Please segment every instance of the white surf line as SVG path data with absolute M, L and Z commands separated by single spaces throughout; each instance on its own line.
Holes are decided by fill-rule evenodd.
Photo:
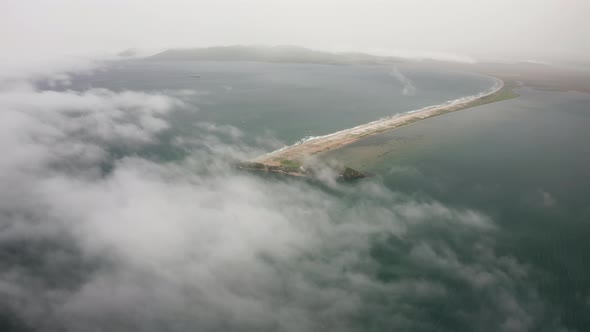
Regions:
M 343 135 L 357 135 L 372 131 L 377 132 L 397 123 L 391 123 L 399 117 L 410 115 L 414 115 L 419 118 L 421 113 L 428 117 L 428 111 L 439 111 L 470 103 L 493 94 L 503 88 L 504 84 L 502 80 L 495 78 L 494 86 L 490 89 L 481 93 L 460 98 L 448 101 L 441 104 L 434 105 L 393 115 L 353 127 L 320 136 L 309 136 L 304 138 L 293 144 L 265 154 L 254 159 L 255 161 L 268 159 L 280 153 L 302 145 L 315 144 L 323 140 L 329 140 L 333 137 Z

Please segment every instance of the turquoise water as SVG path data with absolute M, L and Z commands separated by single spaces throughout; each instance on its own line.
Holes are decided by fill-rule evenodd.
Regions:
M 376 331 L 584 331 L 590 329 L 590 248 L 587 240 L 590 236 L 590 95 L 518 89 L 519 98 L 442 115 L 363 140 L 324 156 L 376 175 L 356 183 L 309 183 L 297 180 L 203 171 L 210 155 L 218 158 L 227 147 L 245 146 L 257 152 L 291 143 L 309 135 L 322 135 L 387 116 L 482 92 L 493 86 L 493 79 L 473 74 L 423 70 L 419 65 L 399 65 L 397 69 L 411 81 L 414 91 L 408 91 L 388 67 L 208 62 L 144 62 L 123 62 L 102 72 L 75 77 L 71 89 L 101 88 L 170 93 L 182 99 L 186 106 L 166 116 L 171 126 L 152 146 L 131 152 L 124 147 L 111 147 L 113 163 L 130 156 L 181 163 L 192 158 L 206 161 L 195 165 L 193 172 L 207 176 L 188 182 L 187 196 L 208 184 L 207 190 L 238 188 L 228 202 L 224 195 L 198 196 L 193 209 L 207 214 L 228 207 L 233 222 L 242 227 L 239 237 L 276 228 L 278 239 L 284 231 L 277 220 L 297 221 L 287 228 L 305 234 L 278 248 L 302 252 L 294 258 L 282 252 L 264 251 L 247 263 L 234 261 L 223 268 L 234 273 L 216 276 L 236 289 L 223 289 L 219 296 L 236 295 L 240 303 L 263 303 L 270 317 L 253 310 L 245 312 L 219 309 L 208 317 L 210 306 L 202 306 L 200 293 L 186 301 L 193 306 L 172 307 L 173 318 L 154 311 L 139 312 L 140 321 L 154 316 L 162 331 L 204 326 L 206 330 L 277 331 L 296 326 L 295 330 Z M 266 209 L 265 218 L 276 223 L 251 230 L 238 221 L 261 206 Z M 210 263 L 197 255 L 186 261 L 199 267 Z M 180 138 L 195 143 L 180 149 L 175 142 Z M 130 327 L 135 316 L 115 316 Z M 204 123 L 217 126 L 203 137 Z M 211 237 L 211 245 L 234 241 Z M 191 291 L 190 277 L 180 285 Z

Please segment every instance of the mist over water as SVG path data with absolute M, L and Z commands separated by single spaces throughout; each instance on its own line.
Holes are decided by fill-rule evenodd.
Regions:
M 378 176 L 356 183 L 312 182 L 239 173 L 231 167 L 231 161 L 256 156 L 309 135 L 323 134 L 387 116 L 486 91 L 494 84 L 493 78 L 400 66 L 396 69 L 406 80 L 391 75 L 391 68 L 360 66 L 287 65 L 242 63 L 121 63 L 103 71 L 66 78 L 72 85 L 20 84 L 5 87 L 0 93 L 0 133 L 4 156 L 0 160 L 0 327 L 6 330 L 213 331 L 384 331 L 468 331 L 581 330 L 589 325 L 583 313 L 588 310 L 588 272 L 583 269 L 583 241 L 554 240 L 549 234 L 562 234 L 567 239 L 587 236 L 586 219 L 587 168 L 587 95 L 524 91 L 522 98 L 434 118 L 361 142 L 330 156 L 375 172 Z M 566 175 L 560 169 L 575 162 L 579 166 Z M 567 286 L 569 278 L 575 281 L 579 295 Z M 535 144 L 523 145 L 532 131 Z M 550 117 L 531 123 L 540 112 Z M 404 93 L 410 81 L 415 93 Z
M 399 76 L 392 74 L 392 68 L 385 66 L 342 66 L 311 64 L 279 64 L 252 62 L 161 61 L 135 61 L 121 64 L 104 72 L 96 73 L 90 77 L 78 76 L 73 81 L 73 88 L 103 87 L 115 90 L 126 90 L 130 86 L 144 91 L 185 90 L 184 100 L 190 104 L 190 112 L 176 112 L 177 119 L 182 118 L 174 127 L 178 129 L 188 122 L 209 122 L 234 126 L 242 131 L 246 139 L 258 136 L 269 135 L 287 144 L 291 144 L 306 136 L 323 135 L 369 122 L 380 118 L 437 104 L 486 91 L 494 85 L 494 79 L 476 74 L 428 70 L 412 64 L 400 64 L 394 69 Z M 408 93 L 408 83 L 412 86 L 412 94 Z

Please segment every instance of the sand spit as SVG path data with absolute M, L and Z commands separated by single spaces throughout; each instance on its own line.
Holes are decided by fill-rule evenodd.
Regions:
M 366 137 L 373 135 L 428 118 L 446 113 L 463 109 L 494 101 L 502 100 L 503 98 L 494 99 L 494 95 L 500 95 L 504 87 L 504 82 L 498 79 L 496 83 L 492 89 L 483 93 L 451 101 L 444 104 L 432 106 L 417 110 L 392 116 L 323 136 L 315 137 L 304 139 L 297 143 L 269 153 L 261 156 L 252 161 L 266 165 L 278 166 L 285 163 L 285 161 L 297 161 L 303 164 L 308 157 L 331 150 L 337 149 Z

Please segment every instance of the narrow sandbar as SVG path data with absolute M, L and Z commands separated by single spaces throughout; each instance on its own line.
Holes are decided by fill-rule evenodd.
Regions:
M 396 115 L 323 136 L 307 140 L 300 143 L 277 150 L 261 156 L 252 161 L 258 163 L 268 166 L 279 166 L 288 162 L 296 162 L 304 166 L 308 157 L 332 150 L 337 149 L 366 137 L 374 135 L 418 121 L 439 115 L 475 106 L 515 97 L 517 95 L 513 93 L 511 87 L 507 87 L 502 80 L 497 79 L 497 83 L 490 91 L 456 100 L 445 104 L 428 107 L 415 111 Z

